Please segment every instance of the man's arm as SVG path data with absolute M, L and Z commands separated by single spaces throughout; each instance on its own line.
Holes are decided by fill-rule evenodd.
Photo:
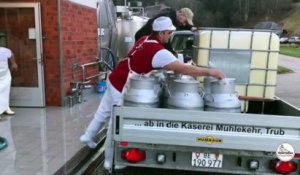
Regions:
M 179 61 L 175 61 L 165 66 L 164 69 L 173 71 L 176 73 L 178 73 L 186 75 L 195 76 L 193 77 L 202 76 L 210 76 L 220 79 L 226 78 L 225 77 L 224 73 L 218 70 L 214 69 L 202 68 L 195 66 L 191 65 L 187 65 L 182 63 Z
M 11 63 L 11 69 L 13 70 L 17 70 L 18 69 L 18 65 L 17 65 L 13 52 L 12 55 L 10 59 L 9 59 Z
M 178 26 L 176 30 L 180 31 L 181 30 L 191 30 L 193 32 L 197 30 L 197 29 L 198 28 L 191 25 L 187 24 L 184 26 Z

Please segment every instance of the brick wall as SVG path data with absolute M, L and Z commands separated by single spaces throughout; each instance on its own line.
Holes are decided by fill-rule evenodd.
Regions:
M 46 106 L 58 106 L 62 105 L 61 97 L 66 96 L 70 91 L 70 82 L 72 79 L 72 71 L 71 67 L 73 62 L 86 63 L 93 60 L 97 53 L 96 23 L 96 10 L 88 7 L 69 2 L 68 0 L 61 0 L 62 14 L 62 33 L 63 46 L 59 49 L 59 43 L 58 10 L 57 0 L 31 0 L 30 2 L 41 2 L 41 16 L 43 39 L 44 76 L 45 86 Z M 64 66 L 63 71 L 63 75 L 60 75 L 60 69 L 59 52 L 62 49 Z M 28 2 L 28 0 L 0 0 L 0 2 Z M 61 94 L 61 76 L 63 76 L 64 84 L 63 83 L 64 90 L 64 94 Z M 95 68 L 88 71 L 94 73 L 98 70 Z
M 72 64 L 77 63 L 82 64 L 95 61 L 95 57 L 97 56 L 97 30 L 96 9 L 91 8 L 84 6 L 65 0 L 62 4 L 62 34 L 63 46 L 64 68 L 64 85 L 65 95 L 69 94 L 71 89 L 70 84 L 72 80 Z M 87 76 L 97 73 L 97 67 L 90 67 L 87 71 Z M 91 84 L 93 85 L 95 81 L 92 81 Z
M 60 81 L 61 81 L 60 69 L 59 64 L 60 64 L 59 57 L 59 44 L 58 21 L 58 9 L 57 2 L 52 0 L 43 0 L 39 2 L 41 2 L 42 24 L 42 31 L 45 38 L 43 41 L 44 59 L 45 62 L 44 67 L 44 75 L 46 98 L 46 106 L 58 106 L 62 104 L 61 99 Z

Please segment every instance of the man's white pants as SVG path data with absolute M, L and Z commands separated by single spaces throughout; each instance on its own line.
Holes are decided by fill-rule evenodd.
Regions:
M 112 163 L 113 157 L 112 136 L 112 109 L 114 105 L 121 105 L 122 103 L 122 93 L 117 90 L 113 87 L 109 81 L 107 81 L 107 89 L 96 112 L 93 120 L 95 120 L 100 123 L 105 123 L 109 121 L 108 129 L 105 144 L 105 161 L 110 161 L 108 162 Z
M 107 89 L 105 93 L 102 98 L 101 102 L 94 116 L 95 119 L 99 122 L 108 122 L 111 117 L 112 109 L 114 105 L 116 105 L 120 106 L 122 103 L 122 97 L 124 96 L 122 95 L 123 94 L 113 87 L 109 81 L 107 81 Z

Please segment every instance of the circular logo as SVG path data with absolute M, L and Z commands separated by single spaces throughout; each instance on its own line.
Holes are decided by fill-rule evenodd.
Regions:
M 294 158 L 295 154 L 294 148 L 292 147 L 293 146 L 287 143 L 283 143 L 279 145 L 276 151 L 276 154 L 277 158 L 284 162 L 289 161 Z

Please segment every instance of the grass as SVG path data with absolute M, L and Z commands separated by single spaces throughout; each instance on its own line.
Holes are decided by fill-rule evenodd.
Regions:
M 282 66 L 278 66 L 278 68 L 277 73 L 280 74 L 290 73 L 293 72 L 293 71 L 287 68 Z
M 289 47 L 283 46 L 281 47 L 280 48 L 280 54 L 282 54 L 286 55 L 300 58 L 300 48 L 298 47 Z

